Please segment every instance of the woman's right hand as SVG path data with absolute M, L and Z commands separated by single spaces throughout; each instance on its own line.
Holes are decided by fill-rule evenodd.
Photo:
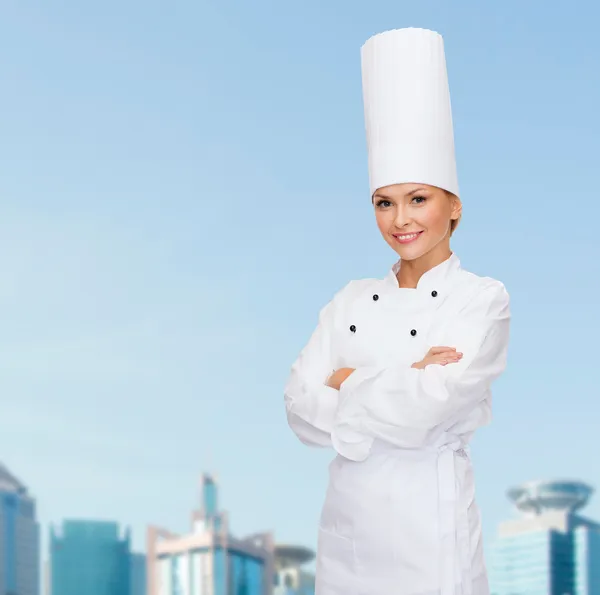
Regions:
M 415 363 L 411 366 L 412 368 L 423 369 L 427 366 L 433 364 L 446 365 L 449 363 L 457 363 L 462 358 L 463 354 L 456 351 L 456 348 L 444 346 L 440 346 L 438 347 L 432 347 L 421 361 Z

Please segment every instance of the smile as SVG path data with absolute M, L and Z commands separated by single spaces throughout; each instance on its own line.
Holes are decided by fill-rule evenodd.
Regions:
M 419 232 L 408 234 L 393 234 L 393 237 L 400 243 L 404 244 L 409 243 L 417 239 L 423 232 Z

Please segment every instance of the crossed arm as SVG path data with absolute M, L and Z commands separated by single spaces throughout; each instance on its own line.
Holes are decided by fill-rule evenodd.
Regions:
M 415 362 L 411 367 L 399 366 L 376 368 L 343 368 L 331 374 L 333 358 L 331 336 L 336 314 L 340 309 L 343 290 L 321 311 L 317 328 L 294 365 L 285 390 L 286 410 L 290 426 L 302 442 L 316 446 L 332 446 L 350 458 L 365 458 L 375 437 L 403 447 L 419 447 L 425 442 L 431 430 L 481 402 L 487 395 L 491 384 L 505 369 L 510 323 L 509 296 L 501 283 L 494 281 L 485 286 L 448 325 L 442 339 L 446 347 L 432 348 L 420 362 Z M 454 345 L 462 351 L 454 351 Z
M 444 365 L 451 363 L 457 363 L 462 358 L 463 353 L 457 351 L 456 347 L 442 346 L 437 346 L 430 349 L 423 359 L 418 362 L 413 363 L 411 367 L 418 369 L 424 369 L 426 366 L 435 364 Z M 355 370 L 355 368 L 340 368 L 339 370 L 335 370 L 327 380 L 326 385 L 335 389 L 339 390 L 342 384 Z

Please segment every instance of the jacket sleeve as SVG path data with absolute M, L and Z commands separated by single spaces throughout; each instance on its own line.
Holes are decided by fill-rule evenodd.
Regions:
M 335 362 L 333 346 L 333 338 L 336 318 L 339 312 L 340 304 L 350 284 L 348 284 L 320 311 L 317 327 L 293 364 L 284 391 L 284 398 L 288 423 L 301 442 L 311 446 L 326 447 L 331 445 L 331 432 L 336 411 L 339 401 L 339 391 L 324 384 L 334 370 Z
M 430 365 L 421 370 L 404 366 L 381 368 L 358 368 L 340 387 L 340 406 L 337 411 L 332 432 L 332 444 L 341 455 L 354 460 L 364 460 L 368 455 L 374 439 L 379 439 L 403 448 L 418 448 L 426 445 L 433 431 L 440 426 L 450 427 L 452 421 L 469 412 L 488 396 L 491 384 L 505 370 L 508 348 L 510 313 L 508 293 L 500 282 L 494 281 L 484 287 L 446 326 L 436 344 L 454 347 L 464 355 L 460 362 L 446 365 Z

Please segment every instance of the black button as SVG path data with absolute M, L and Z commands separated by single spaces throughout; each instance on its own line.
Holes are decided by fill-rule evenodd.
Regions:
M 438 294 L 439 293 L 435 290 L 434 289 L 431 293 L 432 297 L 436 297 Z
M 380 298 L 379 297 L 376 293 L 374 296 L 373 294 L 373 300 L 376 301 Z
M 350 328 L 350 331 L 354 333 L 356 330 L 356 329 L 355 325 L 352 325 L 348 328 Z
M 410 334 L 414 337 L 417 333 L 418 332 L 414 329 L 413 328 L 410 332 Z

